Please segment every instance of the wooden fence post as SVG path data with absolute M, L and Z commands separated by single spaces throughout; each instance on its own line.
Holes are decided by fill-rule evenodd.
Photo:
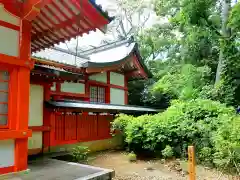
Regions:
M 195 155 L 194 146 L 188 146 L 188 162 L 189 176 L 189 180 L 196 180 L 195 164 Z

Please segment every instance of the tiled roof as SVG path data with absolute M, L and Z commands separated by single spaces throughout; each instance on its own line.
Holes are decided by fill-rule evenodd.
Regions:
M 82 69 L 86 69 L 87 74 L 88 73 L 95 72 L 95 69 L 97 72 L 99 68 L 102 69 L 108 67 L 112 68 L 117 67 L 120 72 L 125 72 L 136 71 L 133 78 L 142 78 L 151 77 L 151 74 L 147 68 L 142 60 L 142 59 L 138 50 L 138 45 L 134 42 L 130 42 L 132 43 L 127 43 L 123 44 L 120 46 L 106 50 L 96 53 L 91 54 L 88 59 L 81 58 L 76 56 L 60 52 L 55 50 L 49 49 L 42 52 L 36 54 L 37 57 L 46 58 L 56 62 L 68 65 L 73 66 L 76 68 Z M 134 62 L 134 58 L 136 58 L 138 65 Z M 141 70 L 142 68 L 144 73 L 144 75 L 140 72 Z
M 118 113 L 120 112 L 125 113 L 133 112 L 152 113 L 157 113 L 161 110 L 150 108 L 138 106 L 125 105 L 107 104 L 100 104 L 88 103 L 80 101 L 50 101 L 45 103 L 50 106 L 64 108 L 64 107 L 69 108 L 79 108 L 84 111 L 97 112 L 107 112 Z

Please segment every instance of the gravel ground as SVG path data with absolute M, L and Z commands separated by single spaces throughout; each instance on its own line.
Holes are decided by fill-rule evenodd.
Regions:
M 115 151 L 106 151 L 108 152 L 103 152 L 96 154 L 90 162 L 89 161 L 90 165 L 96 166 L 104 168 L 111 169 L 115 170 L 115 176 L 114 180 L 188 180 L 189 178 L 187 172 L 188 165 L 187 162 L 177 160 L 174 161 L 164 162 L 161 160 L 152 160 L 148 161 L 138 160 L 136 162 L 132 163 L 128 161 L 127 155 L 125 152 Z M 207 169 L 201 166 L 198 166 L 196 172 L 197 170 L 197 180 L 230 180 L 225 176 L 220 177 L 221 173 L 213 170 Z
M 180 178 L 181 179 L 177 178 L 166 178 L 162 177 L 150 176 L 144 177 L 135 175 L 132 175 L 128 176 L 117 176 L 113 179 L 116 180 L 174 180 L 172 179 L 177 180 L 183 180 Z

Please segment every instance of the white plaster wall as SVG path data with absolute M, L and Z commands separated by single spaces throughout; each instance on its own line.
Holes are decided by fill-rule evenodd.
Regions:
M 14 156 L 15 144 L 14 140 L 0 140 L 0 168 L 12 166 L 14 166 Z
M 44 91 L 43 86 L 37 85 L 32 85 L 31 83 L 30 88 L 30 93 L 29 106 L 30 104 L 29 111 L 29 126 L 42 126 L 43 124 L 43 107 L 44 99 L 43 95 Z
M 69 82 L 65 82 L 61 84 L 61 92 L 77 93 L 83 94 L 84 92 L 85 94 L 85 84 L 81 83 L 73 83 Z
M 12 56 L 18 56 L 19 54 L 19 31 L 18 31 L 1 26 L 0 27 L 0 53 Z M 9 12 L 4 8 L 3 4 L 0 3 L 0 20 L 17 26 L 20 26 L 20 19 L 21 18 L 17 17 Z
M 56 83 L 55 81 L 51 87 L 51 91 L 56 91 Z
M 42 148 L 42 132 L 33 132 L 32 135 L 32 137 L 28 138 L 28 149 L 37 149 Z
M 107 73 L 105 72 L 101 73 L 100 73 L 89 76 L 90 81 L 91 80 L 94 80 L 100 82 L 107 83 Z
M 0 3 L 0 20 L 7 22 L 14 25 L 20 26 L 20 18 L 12 14 L 5 9 L 3 4 Z
M 122 86 L 126 85 L 125 84 L 125 80 L 124 75 L 117 73 L 114 72 L 110 72 L 110 84 Z
M 15 30 L 10 29 L 2 26 L 0 26 L 0 53 L 5 54 L 10 56 L 14 56 L 17 57 L 19 54 L 19 32 Z
M 125 90 L 113 88 L 110 88 L 110 103 L 113 104 L 124 105 L 125 103 L 125 98 L 124 93 L 125 95 L 124 91 Z

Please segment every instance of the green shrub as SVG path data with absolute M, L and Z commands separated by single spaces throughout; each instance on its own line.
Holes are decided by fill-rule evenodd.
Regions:
M 132 116 L 127 115 L 123 114 L 119 114 L 112 123 L 111 130 L 112 132 L 116 130 L 118 130 L 124 133 L 125 131 L 125 129 L 129 122 L 133 121 L 134 119 L 134 117 Z
M 136 161 L 137 159 L 137 157 L 135 153 L 133 152 L 129 153 L 127 156 L 129 161 L 132 162 Z
M 209 147 L 202 147 L 204 148 L 200 149 L 198 156 L 198 160 L 203 163 L 209 166 L 211 166 L 213 158 L 212 152 L 213 154 L 213 149 Z
M 213 139 L 215 151 L 214 156 L 214 160 L 213 160 L 216 166 L 224 170 L 233 172 L 237 173 L 237 167 L 239 170 L 240 166 L 240 116 L 236 116 L 231 118 L 225 119 L 225 121 L 219 128 L 214 135 L 212 139 Z
M 171 146 L 167 145 L 165 148 L 165 149 L 162 150 L 162 154 L 164 158 L 169 158 L 173 157 L 174 152 L 173 154 L 173 148 Z
M 166 157 L 169 149 L 171 148 L 175 157 L 187 157 L 187 149 L 188 145 L 194 145 L 196 150 L 196 155 L 199 160 L 204 163 L 210 163 L 214 162 L 219 168 L 222 164 L 226 164 L 229 154 L 227 151 L 226 147 L 228 147 L 232 150 L 239 146 L 239 133 L 236 128 L 240 129 L 239 125 L 235 125 L 239 123 L 239 119 L 235 112 L 234 108 L 225 106 L 226 105 L 219 102 L 203 99 L 193 99 L 195 100 L 183 101 L 176 100 L 172 102 L 171 106 L 164 112 L 153 115 L 147 115 L 136 117 L 121 116 L 125 118 L 123 132 L 124 130 L 125 140 L 130 150 L 136 153 L 147 152 L 151 154 L 162 152 L 166 153 Z M 235 149 L 234 154 L 236 160 L 239 160 Z M 222 160 L 222 163 L 217 160 Z M 228 165 L 232 166 L 233 164 Z
M 72 148 L 70 152 L 71 155 L 74 161 L 78 162 L 82 161 L 87 160 L 89 152 L 89 151 L 88 147 L 82 146 L 79 146 Z

